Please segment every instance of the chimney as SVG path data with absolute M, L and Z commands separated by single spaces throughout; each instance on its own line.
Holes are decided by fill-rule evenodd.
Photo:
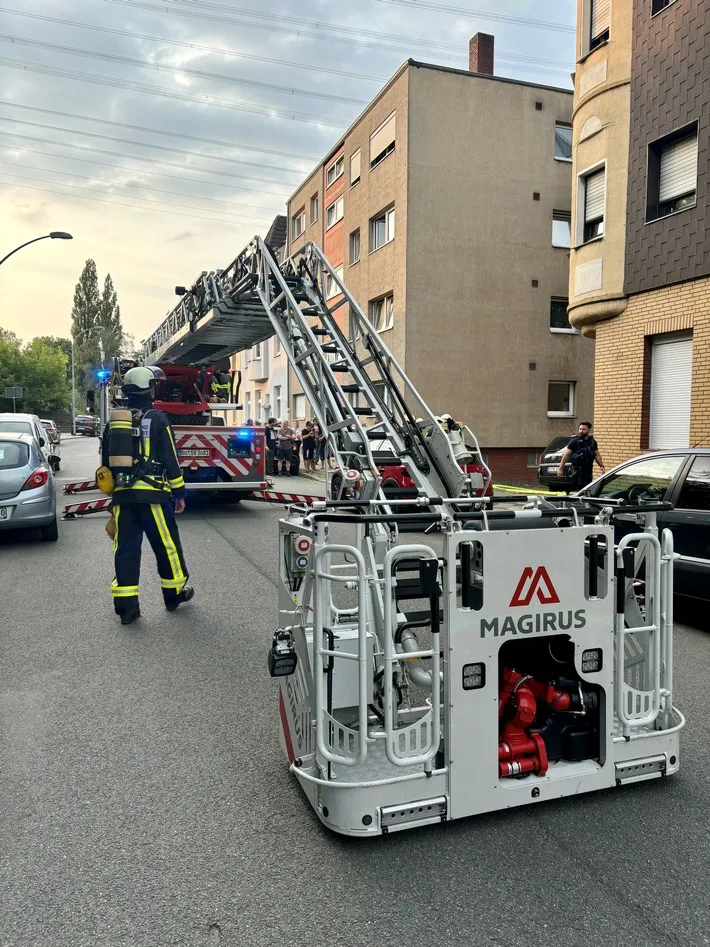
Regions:
M 469 70 L 474 73 L 479 73 L 489 75 L 494 75 L 494 35 L 483 33 L 477 33 L 469 42 Z

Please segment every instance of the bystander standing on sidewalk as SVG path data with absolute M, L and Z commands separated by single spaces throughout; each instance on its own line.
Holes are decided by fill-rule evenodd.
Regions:
M 276 472 L 276 458 L 277 442 L 275 429 L 278 421 L 272 417 L 268 419 L 265 429 L 266 451 L 266 469 L 267 475 L 274 475 Z
M 304 470 L 305 473 L 310 473 L 314 468 L 315 450 L 316 446 L 313 422 L 307 421 L 301 432 L 301 436 L 303 452 Z
M 290 472 L 292 452 L 292 446 L 295 434 L 294 430 L 289 425 L 289 421 L 284 418 L 280 427 L 275 429 L 276 433 L 277 447 L 276 460 L 277 466 L 276 473 L 281 474 L 288 475 Z

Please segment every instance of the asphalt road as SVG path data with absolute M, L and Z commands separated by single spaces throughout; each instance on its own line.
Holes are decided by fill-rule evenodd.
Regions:
M 61 523 L 58 544 L 16 538 L 0 540 L 0 869 L 0 943 L 5 947 L 184 947 L 295 945 L 353 947 L 394 944 L 551 947 L 693 947 L 710 944 L 709 731 L 710 632 L 679 624 L 676 636 L 677 702 L 689 719 L 682 743 L 681 772 L 673 778 L 366 841 L 335 836 L 321 826 L 286 768 L 278 746 L 276 688 L 265 667 L 276 611 L 275 571 L 278 507 L 245 502 L 235 509 L 200 508 L 183 516 L 180 528 L 197 595 L 192 605 L 170 616 L 163 611 L 150 553 L 146 550 L 141 623 L 124 629 L 116 623 L 110 600 L 111 554 L 102 516 Z M 95 466 L 96 440 L 65 439 L 61 479 L 89 478 Z

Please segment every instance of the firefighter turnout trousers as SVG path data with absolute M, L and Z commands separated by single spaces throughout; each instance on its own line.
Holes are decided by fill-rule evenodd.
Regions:
M 147 536 L 156 558 L 164 600 L 167 607 L 175 601 L 186 584 L 188 575 L 173 507 L 172 500 L 159 503 L 117 503 L 114 508 L 116 530 L 114 540 L 114 555 L 115 577 L 112 584 L 112 592 L 115 610 L 118 615 L 132 613 L 138 609 L 139 580 L 143 534 Z

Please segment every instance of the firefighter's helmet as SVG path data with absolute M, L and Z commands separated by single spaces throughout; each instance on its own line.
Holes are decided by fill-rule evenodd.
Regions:
M 138 366 L 129 370 L 125 375 L 123 379 L 123 386 L 124 394 L 145 394 L 154 392 L 156 381 L 165 381 L 165 375 L 162 369 L 154 366 L 150 367 Z

